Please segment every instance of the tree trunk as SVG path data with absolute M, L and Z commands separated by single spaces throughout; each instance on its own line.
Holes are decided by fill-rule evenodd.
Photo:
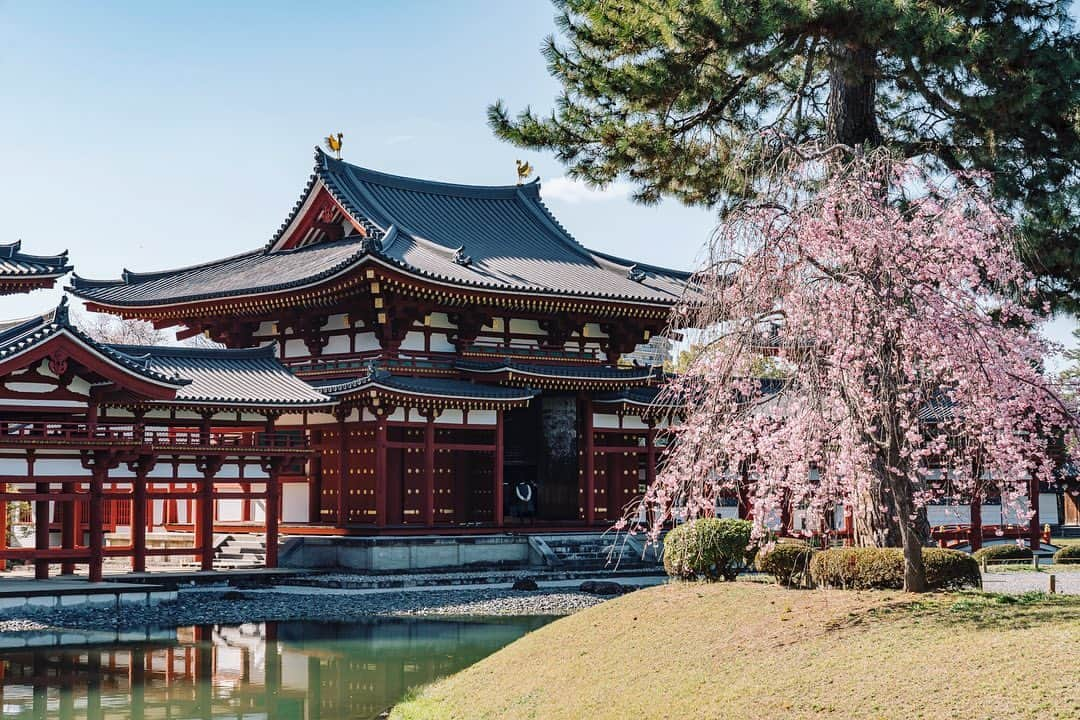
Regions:
M 914 490 L 906 478 L 890 475 L 892 482 L 890 482 L 896 502 L 905 565 L 904 576 L 904 592 L 921 593 L 927 590 L 927 579 L 922 554 L 924 534 L 922 520 L 924 513 L 915 511 L 913 499 Z
M 870 547 L 896 547 L 901 545 L 902 539 L 899 523 L 894 519 L 897 515 L 894 502 L 884 477 L 879 476 L 871 487 L 859 497 L 852 511 L 854 527 L 854 543 L 859 546 Z
M 826 130 L 829 143 L 841 143 L 854 147 L 862 145 L 878 146 L 883 141 L 876 122 L 876 50 L 860 46 L 836 45 L 831 48 L 830 89 L 827 110 Z

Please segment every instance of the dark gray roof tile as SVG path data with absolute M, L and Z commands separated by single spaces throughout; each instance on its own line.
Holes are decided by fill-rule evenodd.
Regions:
M 292 374 L 274 355 L 272 346 L 244 349 L 193 348 L 170 346 L 149 346 L 109 345 L 116 352 L 145 363 L 154 371 L 183 378 L 188 383 L 177 391 L 176 402 L 189 403 L 272 406 L 308 406 L 333 404 L 331 398 Z
M 554 218 L 541 201 L 539 182 L 518 186 L 470 186 L 399 177 L 351 165 L 318 152 L 315 175 L 358 223 L 371 230 L 369 239 L 357 236 L 338 241 L 318 243 L 295 250 L 278 250 L 283 235 L 280 231 L 266 248 L 230 258 L 178 270 L 153 273 L 124 273 L 122 280 L 98 281 L 75 277 L 71 285 L 76 294 L 87 299 L 117 306 L 141 306 L 265 292 L 313 283 L 360 263 L 381 261 L 416 276 L 452 285 L 506 291 L 640 302 L 665 306 L 675 303 L 687 287 L 689 273 L 645 265 L 585 249 Z M 313 192 L 317 183 L 311 182 L 304 194 Z M 294 220 L 299 204 L 284 225 Z
M 47 256 L 41 256 L 31 255 L 21 252 L 21 240 L 8 244 L 0 244 L 0 281 L 20 280 L 38 277 L 45 278 L 62 276 L 71 270 L 66 251 L 57 255 Z

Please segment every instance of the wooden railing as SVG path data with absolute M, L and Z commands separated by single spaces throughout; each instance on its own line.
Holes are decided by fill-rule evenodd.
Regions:
M 64 422 L 30 422 L 0 421 L 0 445 L 43 443 L 69 445 L 126 445 L 175 446 L 228 449 L 237 448 L 288 450 L 300 450 L 308 447 L 307 438 L 300 434 L 286 432 L 238 431 L 214 431 L 204 432 L 197 429 L 178 429 L 144 428 L 131 424 L 95 424 Z

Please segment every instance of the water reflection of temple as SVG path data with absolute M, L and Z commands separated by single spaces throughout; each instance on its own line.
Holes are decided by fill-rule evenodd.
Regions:
M 159 718 L 295 718 L 303 720 L 374 717 L 403 696 L 409 689 L 462 669 L 543 623 L 538 619 L 518 619 L 502 623 L 384 620 L 344 624 L 276 623 L 178 628 L 175 643 L 81 648 L 45 648 L 0 654 L 0 714 L 5 720 L 31 718 L 135 720 Z

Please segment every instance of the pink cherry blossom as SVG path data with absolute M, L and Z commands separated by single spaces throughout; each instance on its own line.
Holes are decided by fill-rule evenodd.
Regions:
M 1057 392 L 1041 368 L 1049 347 L 1033 328 L 1043 315 L 1028 308 L 1031 279 L 1017 256 L 1018 237 L 1011 221 L 982 191 L 985 177 L 930 176 L 914 164 L 873 153 L 793 162 L 762 201 L 733 210 L 711 239 L 705 265 L 695 276 L 692 290 L 673 314 L 675 328 L 695 328 L 705 348 L 684 373 L 671 379 L 663 393 L 684 407 L 683 420 L 672 427 L 663 467 L 642 501 L 653 539 L 676 518 L 711 515 L 719 495 L 743 495 L 763 539 L 766 521 L 789 501 L 818 518 L 828 517 L 840 503 L 860 514 L 873 497 L 882 515 L 898 517 L 910 570 L 921 572 L 924 506 L 940 497 L 970 498 L 973 492 L 1000 494 L 1003 506 L 1027 512 L 1029 477 L 1052 482 L 1054 465 L 1076 449 L 1075 410 Z M 754 377 L 765 361 L 776 377 L 765 382 Z

